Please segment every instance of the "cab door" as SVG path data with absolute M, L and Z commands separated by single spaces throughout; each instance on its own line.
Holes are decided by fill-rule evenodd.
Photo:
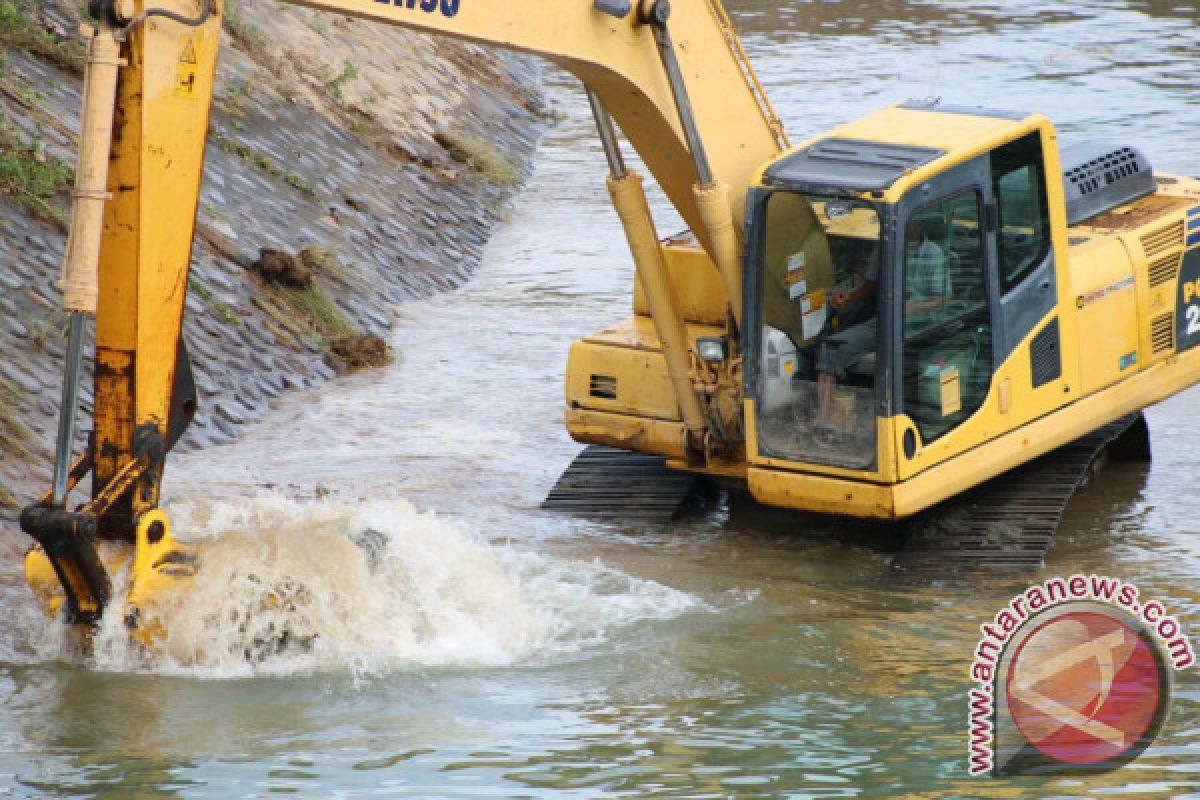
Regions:
M 995 369 L 997 303 L 994 231 L 989 230 L 989 208 L 993 202 L 990 157 L 984 156 L 955 167 L 908 191 L 897 209 L 892 285 L 892 394 L 896 411 L 900 477 L 908 477 L 923 468 L 936 451 L 954 448 L 955 433 L 981 409 L 990 390 Z
M 1051 231 L 1044 138 L 1040 129 L 995 149 L 989 156 L 994 209 L 989 215 L 995 229 L 993 235 L 997 277 L 996 283 L 1001 322 L 997 338 L 1000 360 L 1012 353 L 1057 306 L 1056 262 Z M 1062 366 L 1057 370 L 1048 370 L 1057 378 Z

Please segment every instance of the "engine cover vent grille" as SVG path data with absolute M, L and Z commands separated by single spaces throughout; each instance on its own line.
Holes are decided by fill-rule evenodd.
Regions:
M 1062 155 L 1064 186 L 1067 203 L 1068 225 L 1074 225 L 1155 192 L 1156 185 L 1152 168 L 1147 158 L 1136 148 L 1100 142 L 1086 142 L 1063 149 Z
M 1061 377 L 1062 371 L 1059 324 L 1057 318 L 1048 324 L 1033 340 L 1030 345 L 1030 352 L 1032 387 L 1036 389 Z
M 1143 249 L 1148 259 L 1153 259 L 1163 254 L 1176 249 L 1181 249 L 1185 244 L 1184 239 L 1185 229 L 1184 220 L 1176 223 L 1143 236 L 1141 240 Z
M 596 375 L 590 376 L 590 395 L 597 398 L 613 400 L 617 399 L 617 380 L 614 376 Z
M 1178 275 L 1181 259 L 1181 254 L 1171 254 L 1150 264 L 1148 268 L 1148 276 L 1150 287 L 1156 287 L 1174 281 Z
M 1153 318 L 1151 325 L 1151 345 L 1153 354 L 1161 354 L 1170 352 L 1174 350 L 1174 315 L 1172 311 Z

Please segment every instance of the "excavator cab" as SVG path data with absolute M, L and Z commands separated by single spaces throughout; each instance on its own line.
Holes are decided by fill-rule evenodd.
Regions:
M 992 346 L 980 194 L 967 188 L 914 210 L 895 227 L 905 235 L 889 242 L 881 238 L 881 216 L 895 213 L 863 201 L 785 191 L 771 192 L 765 199 L 761 243 L 760 344 L 756 392 L 760 449 L 777 458 L 871 471 L 878 467 L 876 410 L 888 408 L 887 376 L 901 375 L 900 398 L 924 441 L 933 441 L 978 410 L 990 383 Z M 880 319 L 900 321 L 899 350 L 891 346 Z M 892 302 L 884 314 L 879 295 L 886 294 Z
M 1047 194 L 1046 141 L 1053 130 L 1044 119 L 974 110 L 958 114 L 959 131 L 935 131 L 928 123 L 954 117 L 944 109 L 897 106 L 793 150 L 764 169 L 747 202 L 745 321 L 743 335 L 750 486 L 776 486 L 799 474 L 805 485 L 802 492 L 787 490 L 787 505 L 866 516 L 899 517 L 896 486 L 923 467 L 920 458 L 969 448 L 982 439 L 977 431 L 1001 366 L 1018 343 L 1053 315 L 1057 304 L 1054 247 Z M 956 143 L 954 133 L 991 127 L 995 135 Z

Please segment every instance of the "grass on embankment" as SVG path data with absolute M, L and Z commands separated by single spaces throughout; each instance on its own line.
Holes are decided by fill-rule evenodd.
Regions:
M 73 39 L 60 38 L 38 24 L 36 20 L 36 4 L 18 0 L 0 0 L 0 45 L 4 45 L 6 49 L 20 50 L 45 59 L 76 74 L 82 74 L 85 57 L 85 52 L 82 43 Z
M 74 180 L 74 170 L 69 164 L 47 153 L 35 142 L 28 141 L 14 128 L 0 121 L 0 194 L 9 196 L 15 203 L 35 217 L 52 223 L 65 230 L 68 218 L 68 210 L 65 203 L 68 191 Z
M 66 194 L 74 179 L 73 168 L 65 162 L 47 153 L 37 141 L 31 141 L 8 122 L 0 120 L 0 192 L 35 217 L 52 223 L 65 230 L 68 217 Z M 36 104 L 37 94 L 32 89 L 8 78 L 7 62 L 10 52 L 20 51 L 41 58 L 77 74 L 81 74 L 84 61 L 84 48 L 80 42 L 60 38 L 37 23 L 35 4 L 19 0 L 0 0 L 0 88 L 7 89 L 22 102 Z
M 520 182 L 521 174 L 517 166 L 491 143 L 466 134 L 451 132 L 435 134 L 435 139 L 446 151 L 453 160 L 465 164 L 484 177 L 497 184 L 504 186 L 514 186 Z

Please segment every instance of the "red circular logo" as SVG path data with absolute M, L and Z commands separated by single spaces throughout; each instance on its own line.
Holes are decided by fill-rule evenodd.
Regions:
M 1139 632 L 1105 613 L 1078 611 L 1057 616 L 1034 629 L 1021 643 L 1009 665 L 1005 680 L 1006 698 L 1013 721 L 1024 738 L 1041 753 L 1060 762 L 1075 764 L 1097 764 L 1118 758 L 1140 744 L 1158 718 L 1167 693 L 1155 654 Z

